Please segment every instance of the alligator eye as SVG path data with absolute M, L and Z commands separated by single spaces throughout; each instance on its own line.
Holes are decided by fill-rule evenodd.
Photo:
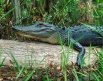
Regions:
M 46 24 L 41 23 L 36 26 L 38 27 L 50 27 L 50 25 L 46 25 Z
M 45 26 L 45 25 L 41 23 L 36 26 L 41 27 Z
M 64 30 L 67 29 L 63 27 L 62 29 Z

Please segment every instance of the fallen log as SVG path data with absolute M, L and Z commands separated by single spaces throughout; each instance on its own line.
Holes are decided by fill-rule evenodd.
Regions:
M 72 49 L 70 49 L 66 46 L 63 46 L 63 49 L 62 46 L 58 45 L 53 45 L 45 43 L 37 42 L 20 42 L 12 40 L 0 40 L 0 55 L 1 61 L 0 59 L 1 63 L 2 61 L 5 57 L 4 64 L 7 65 L 12 65 L 12 61 L 13 61 L 15 57 L 15 60 L 19 63 L 17 64 L 23 65 L 34 66 L 43 67 L 47 66 L 51 64 L 54 65 L 58 65 L 56 66 L 60 65 L 61 61 L 61 55 L 63 56 L 67 55 L 68 59 L 68 65 L 71 65 L 76 63 L 76 60 L 78 52 Z M 96 51 L 93 50 L 95 49 L 91 47 L 86 47 L 86 52 L 84 60 L 85 58 L 85 66 L 87 67 L 89 65 L 95 65 L 96 62 L 98 58 L 96 54 Z M 96 50 L 100 51 L 100 48 L 95 48 Z M 64 49 L 64 53 L 63 51 Z

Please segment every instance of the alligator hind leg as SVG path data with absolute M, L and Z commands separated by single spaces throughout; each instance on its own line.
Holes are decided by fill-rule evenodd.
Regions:
M 82 62 L 83 64 L 82 60 L 83 62 L 83 58 L 85 54 L 85 49 L 80 43 L 75 41 L 75 40 L 71 38 L 70 41 L 73 45 L 73 48 L 79 52 L 79 53 L 77 57 L 77 63 L 76 63 L 79 68 L 82 68 Z

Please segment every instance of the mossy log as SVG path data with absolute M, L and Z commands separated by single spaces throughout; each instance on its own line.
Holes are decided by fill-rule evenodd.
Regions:
M 15 63 L 13 56 L 14 58 L 15 56 L 15 58 L 18 63 L 19 64 L 23 66 L 26 64 L 27 67 L 27 65 L 30 66 L 34 66 L 43 67 L 53 64 L 51 65 L 55 65 L 59 66 L 61 62 L 61 55 L 68 55 L 68 65 L 70 65 L 71 67 L 71 65 L 76 63 L 76 60 L 78 52 L 72 49 L 70 49 L 66 46 L 63 47 L 63 48 L 59 45 L 53 45 L 45 43 L 37 42 L 22 42 L 11 40 L 0 40 L 0 61 L 1 63 L 4 58 L 5 58 L 4 63 L 6 65 L 12 65 L 14 60 Z M 94 66 L 98 58 L 96 52 L 96 51 L 100 51 L 100 48 L 88 47 L 86 47 L 86 52 L 84 60 L 85 58 L 85 66 L 87 67 L 88 65 L 93 66 Z M 64 48 L 65 52 L 63 54 L 63 50 Z

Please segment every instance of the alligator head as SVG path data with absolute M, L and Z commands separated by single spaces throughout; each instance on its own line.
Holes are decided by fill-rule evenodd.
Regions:
M 47 23 L 41 22 L 37 22 L 33 25 L 29 26 L 24 26 L 20 25 L 14 26 L 11 28 L 15 31 L 13 32 L 17 32 L 15 33 L 18 34 L 21 36 L 31 38 L 35 40 L 43 41 L 46 42 L 54 44 L 57 44 L 58 43 L 57 36 L 58 27 L 55 26 L 55 25 Z

